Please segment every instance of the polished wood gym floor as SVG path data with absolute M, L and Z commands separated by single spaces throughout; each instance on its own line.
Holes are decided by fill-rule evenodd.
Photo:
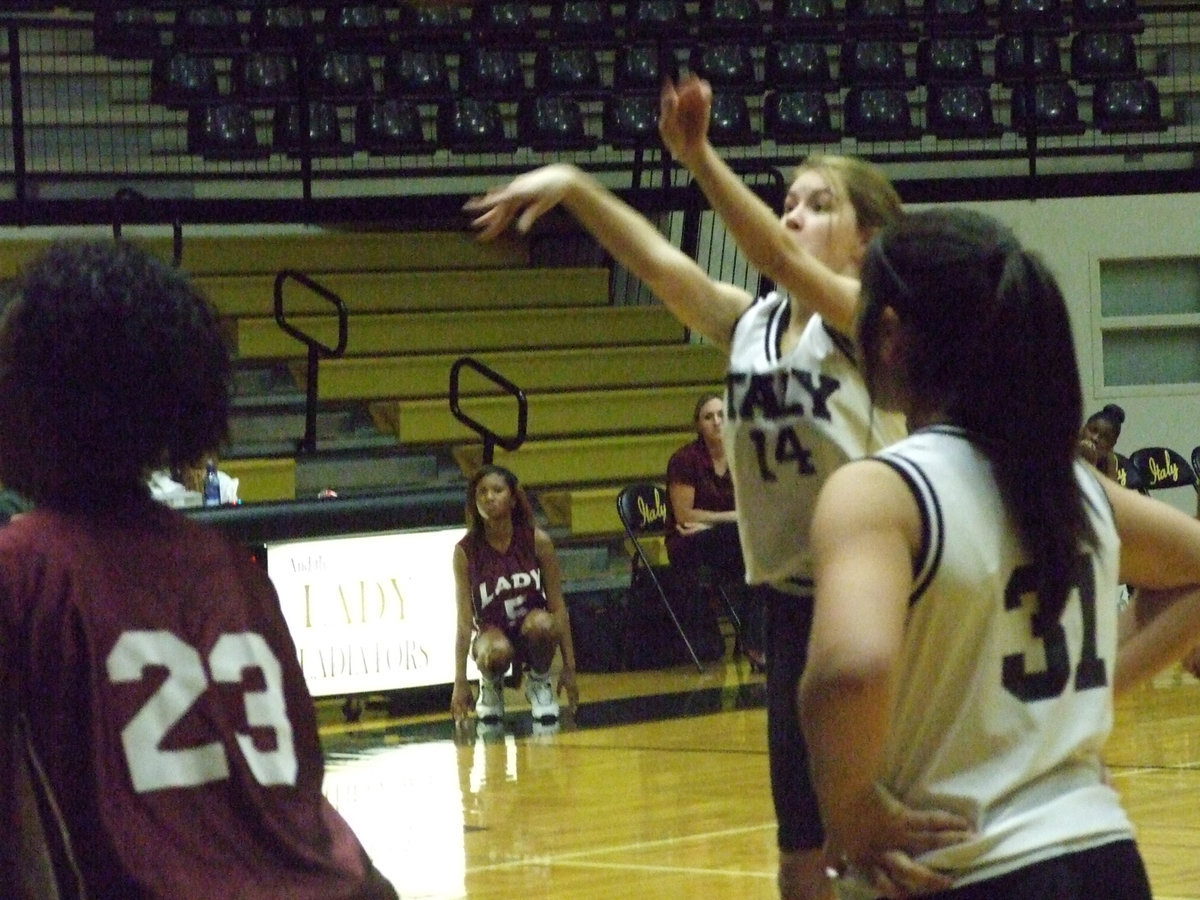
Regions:
M 444 711 L 398 716 L 368 707 L 359 722 L 347 724 L 336 704 L 322 703 L 322 734 L 327 756 L 326 793 L 355 828 L 380 869 L 390 877 L 403 898 L 567 898 L 583 900 L 687 898 L 774 899 L 775 837 L 768 782 L 762 680 L 741 660 L 726 660 L 698 673 L 693 666 L 651 672 L 580 675 L 581 707 L 555 730 L 533 729 L 522 692 L 509 689 L 505 727 L 484 733 L 473 727 L 457 735 Z M 1175 669 L 1121 701 L 1107 759 L 1113 780 L 1134 820 L 1157 900 L 1200 900 L 1200 682 Z

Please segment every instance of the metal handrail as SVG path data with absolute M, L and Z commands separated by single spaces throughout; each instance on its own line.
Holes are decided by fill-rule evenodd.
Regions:
M 348 313 L 344 302 L 340 296 L 302 273 L 294 270 L 285 269 L 278 272 L 274 284 L 274 317 L 277 324 L 285 333 L 304 344 L 307 349 L 305 424 L 305 433 L 297 445 L 297 451 L 310 453 L 316 451 L 316 429 L 319 358 L 339 358 L 344 355 L 348 337 Z M 336 346 L 330 347 L 288 322 L 284 309 L 283 286 L 288 280 L 296 281 L 331 303 L 337 312 L 338 326 L 338 340 Z
M 449 401 L 452 414 L 461 422 L 474 430 L 482 437 L 484 445 L 483 462 L 488 465 L 493 462 L 496 444 L 509 452 L 516 451 L 524 442 L 527 434 L 528 402 L 523 390 L 487 365 L 471 357 L 461 357 L 452 364 L 450 373 Z M 459 404 L 460 394 L 459 386 L 461 369 L 470 368 L 490 380 L 516 398 L 518 405 L 518 416 L 515 436 L 507 437 L 499 436 L 487 426 L 463 412 Z
M 132 200 L 144 205 L 149 205 L 149 200 L 144 194 L 137 190 L 129 187 L 121 187 L 114 193 L 112 201 L 112 228 L 114 240 L 120 240 L 125 219 L 125 210 L 127 202 Z M 172 265 L 178 269 L 182 263 L 183 247 L 182 225 L 179 215 L 172 210 L 171 218 L 172 230 Z

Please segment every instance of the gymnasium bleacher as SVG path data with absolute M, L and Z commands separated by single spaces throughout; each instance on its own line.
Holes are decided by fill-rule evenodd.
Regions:
M 690 436 L 686 418 L 696 395 L 721 384 L 721 354 L 689 337 L 639 286 L 561 223 L 526 240 L 480 246 L 463 231 L 462 198 L 511 173 L 557 158 L 587 167 L 642 209 L 711 271 L 757 292 L 759 278 L 715 230 L 686 178 L 659 150 L 654 118 L 660 77 L 695 70 L 715 83 L 713 139 L 774 206 L 782 192 L 782 169 L 810 151 L 865 155 L 936 181 L 956 166 L 994 161 L 1029 167 L 1029 192 L 1038 193 L 1035 168 L 1090 172 L 1110 159 L 1189 158 L 1200 143 L 1191 30 L 1200 9 L 1119 1 L 845 0 L 552 0 L 458 4 L 281 2 L 114 2 L 8 4 L 0 17 L 0 67 L 23 104 L 5 119 L 14 140 L 0 143 L 0 169 L 13 186 L 0 208 L 12 223 L 102 222 L 117 215 L 113 184 L 137 184 L 144 201 L 123 210 L 131 228 L 183 222 L 182 259 L 225 318 L 237 368 L 233 441 L 221 464 L 240 478 L 246 501 L 309 497 L 326 488 L 356 494 L 459 482 L 482 459 L 484 443 L 449 410 L 446 378 L 455 360 L 469 355 L 516 382 L 528 395 L 528 440 L 516 451 L 496 451 L 533 488 L 543 518 L 564 550 L 570 580 L 601 584 L 624 565 L 613 498 L 623 482 L 662 476 L 669 452 Z M 284 270 L 299 271 L 342 299 L 350 316 L 345 354 L 317 368 L 315 448 L 304 449 L 308 350 L 278 327 L 271 312 L 274 280 Z M 290 283 L 285 301 L 289 323 L 323 342 L 336 342 L 338 323 L 326 301 Z M 515 404 L 484 381 L 466 381 L 462 405 L 500 434 L 512 429 Z M 4 262 L 12 265 L 36 243 L 23 239 Z

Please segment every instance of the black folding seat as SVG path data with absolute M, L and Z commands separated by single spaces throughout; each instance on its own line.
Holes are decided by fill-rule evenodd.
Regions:
M 508 47 L 483 47 L 471 46 L 460 56 L 459 75 L 459 93 L 468 96 L 516 102 L 525 92 L 525 71 L 518 50 Z
M 613 89 L 619 93 L 644 92 L 658 94 L 663 78 L 674 77 L 678 74 L 673 67 L 673 55 L 667 54 L 665 60 L 657 44 L 650 43 L 622 44 L 617 49 L 613 70 Z
M 251 10 L 250 28 L 251 46 L 258 52 L 274 51 L 287 52 L 297 52 L 313 44 L 315 35 L 314 21 L 309 7 L 300 3 L 259 4 Z
M 805 38 L 811 40 L 835 38 L 840 32 L 842 17 L 830 0 L 773 0 L 771 18 L 772 28 L 775 33 L 782 36 Z
M 265 159 L 271 151 L 259 142 L 255 120 L 249 106 L 243 103 L 227 100 L 221 102 L 192 108 L 188 114 L 188 153 L 198 154 L 209 160 L 250 160 Z
M 151 68 L 151 101 L 174 108 L 185 108 L 196 103 L 208 103 L 220 99 L 221 95 L 215 62 L 211 57 L 195 56 L 181 51 L 155 58 Z
M 625 28 L 628 33 L 636 38 L 654 37 L 677 42 L 685 42 L 690 32 L 691 20 L 683 0 L 630 0 L 626 6 Z
M 689 69 L 715 86 L 744 87 L 752 87 L 761 85 L 757 77 L 754 56 L 750 44 L 730 43 L 708 43 L 694 46 L 689 55 Z
M 355 147 L 376 155 L 425 154 L 434 150 L 434 141 L 425 136 L 419 106 L 412 101 L 390 97 L 365 100 L 357 106 L 355 121 Z
M 551 33 L 556 40 L 581 40 L 599 42 L 605 42 L 611 39 L 614 33 L 614 22 L 611 5 L 607 0 L 560 0 L 551 7 L 550 22 Z
M 791 143 L 830 143 L 840 139 L 840 135 L 832 128 L 830 109 L 826 95 L 819 90 L 781 90 L 768 92 L 764 101 L 764 138 L 774 141 L 778 144 Z
M 914 126 L 910 101 L 904 89 L 895 87 L 874 86 L 853 88 L 847 93 L 844 104 L 844 127 L 847 134 L 861 141 L 914 140 L 920 136 L 920 129 Z
M 595 48 L 583 45 L 553 45 L 540 49 L 536 54 L 534 66 L 534 86 L 539 93 L 566 93 L 577 99 L 591 99 L 600 97 L 603 89 L 599 61 Z
M 158 56 L 163 45 L 164 28 L 153 9 L 148 6 L 120 6 L 116 4 L 99 8 L 93 13 L 93 33 L 94 47 L 97 53 L 116 59 L 144 59 Z
M 929 88 L 926 104 L 926 126 L 928 131 L 940 138 L 977 138 L 996 137 L 1003 133 L 1003 127 L 996 122 L 988 87 L 978 84 L 936 84 Z
M 331 48 L 378 52 L 386 50 L 389 44 L 391 31 L 382 4 L 366 2 L 336 5 L 326 10 L 323 22 L 323 30 L 327 44 Z
M 337 105 L 327 101 L 313 100 L 308 103 L 308 126 L 306 139 L 302 113 L 303 106 L 299 103 L 279 104 L 274 112 L 272 148 L 276 151 L 295 156 L 307 153 L 313 156 L 336 156 L 350 154 L 354 147 L 343 139 Z
M 517 145 L 515 140 L 508 136 L 503 115 L 498 100 L 473 96 L 460 96 L 440 104 L 438 116 L 438 145 L 457 153 L 493 153 L 511 152 Z
M 831 90 L 837 86 L 832 76 L 828 48 L 823 42 L 798 39 L 786 39 L 772 43 L 767 47 L 764 65 L 764 81 L 768 88 L 777 89 L 792 87 L 814 88 L 820 90 Z
M 312 97 L 353 100 L 365 99 L 374 93 L 374 75 L 368 54 L 359 50 L 334 49 L 321 52 L 310 74 Z
M 1073 24 L 1075 29 L 1080 31 L 1093 29 L 1120 30 L 1139 32 L 1144 29 L 1144 22 L 1135 0 L 1073 0 L 1072 7 Z
M 906 70 L 906 58 L 902 41 L 887 39 L 850 39 L 843 44 L 840 59 L 840 80 L 844 85 L 853 86 L 877 85 L 904 88 L 912 84 Z
M 445 53 L 436 49 L 401 48 L 391 53 L 385 58 L 383 66 L 383 87 L 386 94 L 392 97 L 441 99 L 449 97 L 452 93 Z
M 242 45 L 242 31 L 233 8 L 219 4 L 189 4 L 181 9 L 177 14 L 173 31 L 175 48 L 182 50 L 221 53 L 239 49 Z
M 983 83 L 987 81 L 983 68 L 981 46 L 976 38 L 959 35 L 949 35 L 925 38 L 917 46 L 917 76 L 919 81 L 926 84 L 953 82 L 960 83 Z
M 1069 32 L 1062 8 L 1061 0 L 998 0 L 997 13 L 1001 31 L 1013 33 L 1039 33 L 1063 35 Z
M 299 94 L 296 61 L 292 55 L 272 50 L 265 52 L 250 52 L 234 58 L 232 72 L 232 89 L 235 96 L 253 104 L 275 105 L 297 99 Z
M 1038 135 L 1079 135 L 1087 129 L 1080 116 L 1077 96 L 1073 87 L 1065 80 L 1039 82 L 1033 85 L 1021 85 L 1014 88 L 1011 100 L 1011 114 L 1013 130 L 1025 135 L 1030 123 L 1028 116 L 1031 106 L 1034 117 L 1032 123 Z
M 909 20 L 905 0 L 847 0 L 845 16 L 845 30 L 847 34 L 864 37 L 876 36 L 901 38 L 913 36 L 913 27 Z
M 961 35 L 979 38 L 992 37 L 994 30 L 989 20 L 985 0 L 924 0 L 922 16 L 925 33 L 932 36 L 941 35 Z
M 532 44 L 535 39 L 535 23 L 532 5 L 526 0 L 494 0 L 490 2 L 481 3 L 471 8 L 471 32 L 473 40 L 484 43 L 503 43 Z
M 1070 51 L 1072 77 L 1084 82 L 1118 78 L 1130 78 L 1139 74 L 1137 54 L 1133 36 L 1127 32 L 1113 31 L 1087 31 L 1077 33 L 1072 37 Z
M 605 102 L 603 120 L 604 141 L 615 148 L 641 148 L 656 145 L 659 140 L 657 127 L 659 110 L 658 97 L 648 94 L 611 95 Z
M 1093 123 L 1103 133 L 1125 133 L 1163 130 L 1168 126 L 1162 115 L 1159 93 L 1154 82 L 1146 78 L 1121 78 L 1097 83 L 1092 98 Z
M 518 105 L 518 143 L 539 152 L 567 150 L 591 150 L 598 144 L 595 137 L 587 133 L 581 107 L 573 98 L 557 95 L 525 96 Z
M 742 93 L 727 89 L 715 89 L 713 94 L 708 133 L 709 140 L 715 146 L 746 146 L 759 143 L 760 138 L 753 128 L 746 96 Z
M 1021 35 L 1017 34 L 1004 34 L 997 40 L 994 57 L 996 80 L 1007 85 L 1021 84 L 1030 81 L 1061 80 L 1064 76 L 1061 59 L 1061 51 L 1057 41 L 1053 36 L 1042 34 Z
M 699 31 L 706 37 L 726 36 L 747 39 L 759 38 L 763 30 L 763 16 L 756 0 L 701 0 L 697 24 Z

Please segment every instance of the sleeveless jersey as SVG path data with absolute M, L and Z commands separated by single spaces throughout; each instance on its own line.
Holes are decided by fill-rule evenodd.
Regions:
M 467 557 L 469 582 L 477 627 L 495 627 L 507 630 L 518 627 L 530 609 L 549 607 L 543 588 L 540 564 L 536 554 L 534 528 L 514 528 L 511 541 L 505 552 L 496 551 L 482 536 L 467 535 L 458 542 Z
M 873 409 L 864 381 L 848 349 L 835 342 L 818 315 L 812 315 L 795 346 L 785 356 L 779 347 L 791 313 L 786 295 L 774 292 L 752 305 L 735 324 L 726 383 L 726 415 L 723 437 L 735 487 L 739 528 L 748 582 L 768 582 L 790 592 L 811 593 L 811 555 L 808 548 L 809 525 L 816 496 L 825 479 L 841 464 L 883 448 L 904 436 L 903 416 Z
M 28 715 L 34 742 L 62 810 L 90 895 L 97 898 L 346 898 L 395 897 L 391 887 L 374 871 L 352 830 L 322 795 L 323 765 L 315 713 L 276 594 L 261 567 L 218 534 L 152 501 L 147 494 L 141 504 L 91 519 L 39 509 L 18 517 L 0 531 L 0 716 L 7 724 L 18 708 Z M 4 822 L 14 822 L 15 811 L 6 808 Z M 0 771 L 8 771 L 14 760 L 3 759 Z
M 932 426 L 877 455 L 906 479 L 921 512 L 925 544 L 914 566 L 914 582 L 883 782 L 900 800 L 916 808 L 942 808 L 968 817 L 978 834 L 969 842 L 925 855 L 922 862 L 960 876 L 955 886 L 996 876 L 1051 856 L 1132 838 L 1132 829 L 1115 792 L 1103 783 L 1100 754 L 1112 725 L 1112 681 L 1117 645 L 1117 607 L 1109 601 L 1116 588 L 1119 545 L 1110 507 L 1095 474 L 1078 463 L 1076 473 L 1097 541 L 1094 550 L 1081 550 L 1074 569 L 1075 585 L 1059 625 L 1040 637 L 1032 632 L 1036 599 L 1031 589 L 1033 572 L 999 496 L 987 456 L 959 429 Z

